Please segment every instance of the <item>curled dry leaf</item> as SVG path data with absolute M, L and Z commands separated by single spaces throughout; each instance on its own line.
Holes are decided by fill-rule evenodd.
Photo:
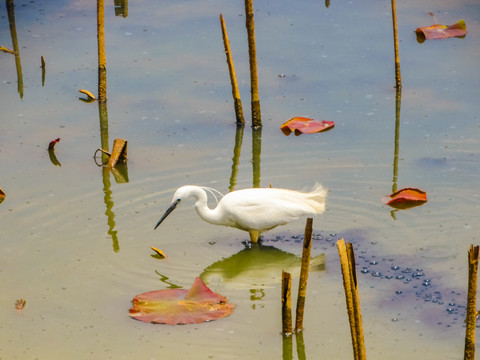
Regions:
M 86 95 L 88 99 L 87 102 L 91 102 L 96 100 L 95 96 L 89 91 L 84 89 L 80 89 L 79 92 L 84 94 Z M 84 101 L 86 100 L 81 98 L 79 98 Z
M 435 24 L 431 26 L 420 27 L 415 30 L 417 34 L 417 40 L 422 43 L 424 40 L 439 39 L 443 39 L 453 37 L 464 37 L 467 33 L 466 25 L 464 20 L 461 20 L 456 23 L 448 26 L 439 24 Z
M 427 202 L 426 192 L 417 188 L 409 187 L 399 190 L 389 195 L 385 200 L 386 205 L 399 209 L 406 209 L 417 206 L 421 205 Z
M 212 291 L 205 285 L 201 279 L 197 277 L 190 290 L 182 289 L 169 289 L 147 292 L 136 296 L 133 300 L 133 306 L 129 312 L 131 317 L 144 322 L 159 323 L 173 325 L 201 323 L 207 321 L 219 319 L 229 315 L 233 312 L 235 306 L 227 302 L 226 298 Z
M 293 130 L 297 137 L 303 133 L 309 134 L 313 133 L 324 132 L 332 129 L 335 125 L 333 121 L 316 121 L 312 119 L 303 117 L 295 117 L 282 124 L 280 128 L 287 137 Z
M 53 140 L 49 143 L 48 150 L 54 150 L 55 145 L 60 141 L 60 138 L 56 138 L 58 139 Z
M 154 247 L 151 247 L 152 250 L 156 252 L 155 258 L 156 257 L 162 259 L 166 258 L 167 257 L 165 253 L 159 249 Z
M 0 51 L 5 52 L 3 53 L 15 54 L 15 52 L 14 51 L 9 49 L 2 46 L 0 46 Z

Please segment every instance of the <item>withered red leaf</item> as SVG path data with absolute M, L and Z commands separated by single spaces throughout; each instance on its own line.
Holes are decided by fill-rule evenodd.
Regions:
M 293 130 L 297 137 L 303 133 L 309 133 L 307 134 L 322 132 L 327 131 L 332 129 L 335 125 L 333 121 L 317 121 L 309 118 L 301 117 L 295 117 L 282 124 L 280 128 L 287 137 Z
M 147 292 L 136 296 L 133 300 L 133 306 L 129 312 L 131 317 L 144 322 L 160 323 L 173 325 L 180 324 L 192 324 L 219 319 L 229 315 L 233 312 L 235 306 L 227 301 L 225 297 L 213 292 L 205 285 L 201 279 L 197 277 L 190 290 L 182 289 L 169 289 Z
M 461 20 L 456 23 L 449 26 L 439 24 L 435 24 L 430 26 L 420 27 L 416 29 L 417 35 L 422 35 L 426 40 L 437 39 L 443 39 L 453 37 L 464 37 L 467 33 L 466 25 L 464 20 Z
M 385 204 L 398 209 L 406 209 L 417 206 L 421 205 L 427 202 L 426 192 L 417 188 L 409 187 L 399 190 L 389 195 L 386 199 Z

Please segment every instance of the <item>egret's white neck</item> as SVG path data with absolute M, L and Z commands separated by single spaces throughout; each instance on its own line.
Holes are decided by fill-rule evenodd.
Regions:
M 221 220 L 222 218 L 220 213 L 215 209 L 210 209 L 207 204 L 208 198 L 206 191 L 199 187 L 192 187 L 190 196 L 196 199 L 196 201 L 194 205 L 197 213 L 203 220 L 209 223 L 222 225 L 223 224 Z

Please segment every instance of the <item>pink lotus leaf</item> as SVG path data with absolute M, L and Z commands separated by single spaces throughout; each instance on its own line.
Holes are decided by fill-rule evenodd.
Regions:
M 192 324 L 219 319 L 230 315 L 233 311 L 235 306 L 227 302 L 226 298 L 212 291 L 205 285 L 201 279 L 197 277 L 190 290 L 182 289 L 167 289 L 147 292 L 136 296 L 133 300 L 133 306 L 129 312 L 131 317 L 144 322 L 160 323 L 172 325 L 181 324 Z
M 327 131 L 332 129 L 335 125 L 333 121 L 316 121 L 312 119 L 303 117 L 295 117 L 282 124 L 280 127 L 283 133 L 288 136 L 293 130 L 297 137 L 303 133 L 308 134 L 322 132 Z

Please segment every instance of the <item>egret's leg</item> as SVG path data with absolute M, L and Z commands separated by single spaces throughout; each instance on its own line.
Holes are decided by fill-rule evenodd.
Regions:
M 256 230 L 249 230 L 250 237 L 251 241 L 252 242 L 256 243 L 258 240 L 260 233 L 260 231 Z

